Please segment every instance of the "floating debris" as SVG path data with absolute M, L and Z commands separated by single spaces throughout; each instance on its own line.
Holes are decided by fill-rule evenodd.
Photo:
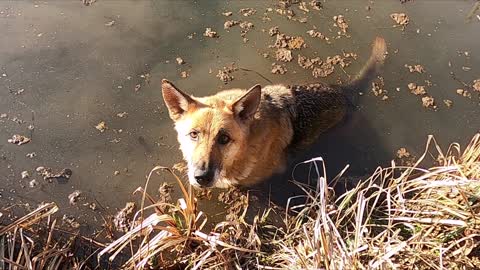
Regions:
M 38 184 L 38 182 L 34 179 L 32 179 L 29 183 L 29 187 L 32 188 L 36 187 Z
M 176 60 L 176 61 L 178 65 L 182 65 L 186 63 L 185 62 L 181 57 L 177 57 Z
M 189 77 L 189 73 L 186 71 L 182 71 L 180 74 L 181 78 L 185 78 Z
M 339 27 L 341 31 L 337 33 L 339 34 L 344 34 L 344 36 L 347 32 L 347 28 L 348 30 L 349 26 L 343 15 L 337 15 L 333 17 L 334 22 L 334 26 Z
M 445 105 L 449 108 L 452 107 L 453 103 L 453 101 L 448 99 L 444 99 L 443 101 Z
M 397 157 L 401 159 L 402 158 L 407 158 L 411 156 L 411 154 L 406 150 L 407 149 L 403 147 L 398 150 L 397 151 Z
M 219 36 L 216 31 L 213 31 L 212 28 L 206 28 L 205 33 L 204 31 L 203 36 L 213 38 L 218 38 Z
M 270 28 L 268 32 L 269 35 L 273 37 L 274 36 L 278 34 L 279 34 L 279 27 L 277 26 Z
M 120 118 L 125 118 L 129 115 L 128 114 L 127 112 L 120 112 L 122 113 L 117 113 L 116 116 Z
M 26 157 L 30 158 L 34 158 L 36 155 L 36 153 L 34 152 L 30 152 L 32 153 L 28 153 L 27 152 Z
M 410 73 L 414 73 L 415 72 L 420 73 L 424 73 L 425 71 L 424 67 L 418 64 L 412 66 L 410 65 L 405 64 L 405 67 L 408 68 Z
M 390 15 L 391 19 L 393 19 L 397 25 L 402 26 L 403 29 L 408 25 L 409 21 L 409 17 L 404 13 L 393 13 L 391 14 Z
M 306 47 L 305 42 L 303 38 L 299 36 L 288 36 L 284 34 L 277 34 L 275 43 L 269 47 L 279 48 L 298 49 L 304 48 Z
M 95 128 L 101 132 L 102 134 L 107 128 L 106 123 L 103 121 L 102 121 L 96 125 Z
M 223 12 L 222 15 L 227 17 L 232 16 L 233 12 Z
M 114 25 L 115 23 L 115 21 L 113 20 L 104 24 L 106 25 L 104 26 L 110 27 Z
M 288 62 L 292 61 L 292 59 L 293 59 L 291 50 L 285 49 L 286 48 L 281 48 L 276 51 L 276 59 L 277 61 Z
M 375 96 L 381 96 L 381 100 L 385 101 L 386 100 L 388 99 L 388 91 L 384 89 L 384 78 L 379 76 L 376 80 L 372 82 L 372 92 L 373 92 Z
M 473 81 L 473 85 L 472 86 L 475 91 L 479 91 L 480 93 L 480 79 L 477 79 Z
M 321 64 L 322 62 L 322 61 L 319 57 L 313 58 L 308 58 L 299 54 L 297 60 L 298 65 L 303 68 L 306 69 L 311 69 L 313 68 L 315 64 Z
M 21 174 L 21 178 L 24 179 L 31 177 L 30 176 L 28 171 L 22 171 Z
M 231 63 L 231 65 L 229 66 L 224 66 L 223 69 L 218 70 L 218 72 L 216 76 L 218 78 L 223 82 L 226 84 L 234 79 L 234 77 L 232 74 L 233 72 L 238 70 L 238 69 L 235 65 L 235 63 Z
M 427 108 L 432 107 L 430 108 L 436 109 L 436 106 L 434 102 L 434 98 L 430 96 L 425 96 L 423 97 L 422 98 L 422 105 Z
M 425 95 L 426 93 L 425 86 L 420 86 L 415 83 L 409 83 L 407 86 L 411 93 L 417 95 Z
M 272 66 L 271 73 L 276 74 L 284 74 L 288 71 L 287 70 L 285 65 L 279 65 L 275 63 L 273 63 Z
M 26 144 L 30 142 L 31 140 L 31 139 L 22 135 L 16 134 L 14 134 L 11 139 L 8 139 L 8 142 L 13 144 L 20 145 Z
M 241 23 L 239 22 L 241 21 L 233 20 L 227 20 L 229 21 L 225 21 L 224 25 L 224 29 L 228 29 Z
M 328 76 L 334 72 L 334 66 L 330 63 L 324 62 L 323 61 L 319 67 L 315 67 L 312 72 L 312 76 L 316 78 L 322 77 L 323 78 Z
M 48 180 L 56 178 L 59 179 L 69 179 L 73 173 L 72 170 L 71 170 L 67 168 L 62 169 L 60 172 L 55 174 L 51 168 L 41 166 L 36 168 L 36 172 L 41 176 L 42 176 L 44 180 Z
M 311 30 L 310 30 L 306 32 L 310 37 L 319 38 L 325 40 L 329 41 L 327 40 L 330 40 L 320 32 L 313 29 Z
M 70 205 L 74 205 L 78 202 L 80 195 L 81 197 L 82 192 L 80 190 L 76 190 L 74 191 L 70 194 L 68 196 L 69 201 Z
M 141 84 L 136 84 L 134 90 L 136 92 L 138 92 L 141 88 Z
M 243 8 L 239 10 L 239 14 L 240 14 L 246 17 L 253 15 L 256 13 L 256 10 L 252 8 Z
M 468 90 L 461 89 L 457 89 L 456 92 L 458 94 L 464 97 L 470 98 L 472 97 L 470 92 L 466 91 Z

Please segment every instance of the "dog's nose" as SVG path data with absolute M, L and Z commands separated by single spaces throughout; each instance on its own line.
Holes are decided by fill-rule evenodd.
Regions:
M 196 169 L 194 173 L 194 177 L 198 184 L 204 187 L 209 187 L 213 179 L 213 173 L 211 170 L 205 169 Z

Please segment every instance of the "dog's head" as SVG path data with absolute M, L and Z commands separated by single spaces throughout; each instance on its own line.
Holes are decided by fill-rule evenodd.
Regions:
M 196 98 L 184 93 L 167 80 L 162 80 L 162 92 L 164 100 L 169 112 L 170 118 L 174 121 L 182 153 L 188 164 L 188 174 L 189 182 L 195 186 L 224 188 L 238 184 L 230 175 L 242 173 L 249 168 L 238 168 L 234 166 L 235 161 L 245 156 L 245 152 L 248 146 L 249 125 L 257 110 L 261 99 L 261 87 L 257 84 L 241 95 L 230 98 L 222 98 L 215 96 Z

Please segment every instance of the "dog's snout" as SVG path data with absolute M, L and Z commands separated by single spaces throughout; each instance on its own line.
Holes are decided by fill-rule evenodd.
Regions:
M 201 168 L 195 170 L 194 173 L 195 180 L 196 180 L 198 184 L 204 187 L 209 187 L 211 184 L 213 180 L 213 171 L 209 170 L 203 166 L 199 167 Z

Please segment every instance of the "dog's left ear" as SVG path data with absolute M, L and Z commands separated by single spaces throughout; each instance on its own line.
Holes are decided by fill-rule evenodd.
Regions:
M 252 118 L 256 112 L 259 106 L 261 98 L 261 86 L 258 84 L 249 89 L 244 95 L 235 101 L 232 105 L 232 110 L 236 117 L 237 117 L 241 120 L 247 120 Z
M 189 95 L 183 92 L 177 88 L 174 84 L 164 78 L 162 81 L 162 92 L 164 100 L 169 112 L 170 118 L 175 121 L 179 119 L 184 113 L 188 111 L 190 107 L 198 103 Z

